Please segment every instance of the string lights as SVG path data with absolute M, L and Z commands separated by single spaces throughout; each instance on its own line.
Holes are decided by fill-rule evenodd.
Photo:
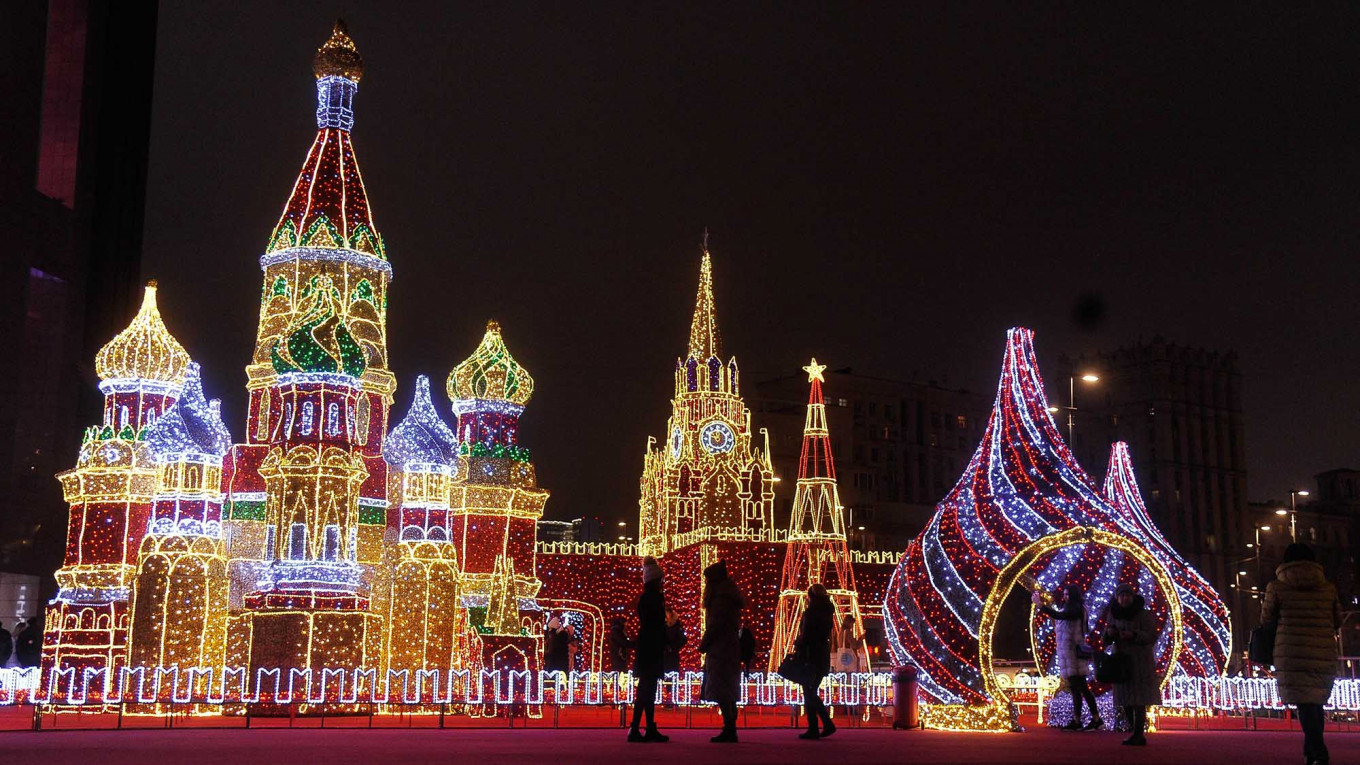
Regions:
M 1044 592 L 1075 583 L 1083 590 L 1089 621 L 1088 640 L 1100 649 L 1104 609 L 1118 583 L 1133 583 L 1143 595 L 1156 620 L 1160 636 L 1156 645 L 1157 669 L 1165 677 L 1172 668 L 1216 675 L 1222 665 L 1180 660 L 1183 609 L 1180 596 L 1189 569 L 1155 553 L 1150 533 L 1100 491 L 1076 462 L 1052 420 L 1034 356 L 1031 330 L 1010 329 L 993 411 L 976 454 L 923 532 L 911 542 L 889 585 L 884 614 L 890 645 L 897 659 L 917 666 L 922 689 L 943 707 L 935 714 L 955 717 L 954 726 L 999 729 L 1012 717 L 1008 700 L 991 675 L 991 631 L 1002 602 L 1017 583 Z M 1045 671 L 1054 659 L 1052 620 L 1031 609 L 1031 632 L 1036 660 Z
M 639 544 L 644 552 L 658 557 L 673 550 L 706 541 L 767 541 L 772 540 L 774 481 L 767 443 L 763 452 L 753 447 L 749 411 L 740 397 L 739 372 L 735 357 L 724 362 L 713 297 L 711 256 L 705 243 L 701 263 L 699 284 L 686 357 L 676 361 L 674 398 L 664 448 L 648 448 L 640 481 Z
M 820 583 L 825 586 L 836 608 L 835 629 L 839 630 L 844 616 L 852 616 L 854 633 L 863 634 L 863 626 L 853 568 L 848 549 L 843 509 L 840 503 L 822 388 L 825 367 L 814 359 L 802 369 L 808 373 L 809 393 L 798 473 L 781 582 L 769 667 L 774 673 L 784 657 L 793 650 L 811 583 Z M 858 662 L 867 667 L 868 658 L 862 647 Z

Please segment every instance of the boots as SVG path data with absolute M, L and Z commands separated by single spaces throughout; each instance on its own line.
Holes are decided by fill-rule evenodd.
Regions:
M 626 740 L 631 743 L 638 743 L 648 741 L 639 730 L 640 729 L 636 726 L 631 727 Z
M 709 739 L 713 743 L 737 743 L 738 739 L 735 727 L 726 727 L 725 725 L 720 734 Z
M 825 738 L 835 733 L 837 728 L 831 721 L 830 719 L 825 719 L 820 734 L 820 738 Z
M 820 738 L 821 734 L 818 728 L 815 723 L 810 724 L 806 731 L 798 736 L 800 739 L 809 740 L 815 740 Z
M 665 743 L 669 741 L 669 737 L 659 732 L 656 726 L 653 724 L 647 727 L 646 735 L 641 740 L 651 743 Z

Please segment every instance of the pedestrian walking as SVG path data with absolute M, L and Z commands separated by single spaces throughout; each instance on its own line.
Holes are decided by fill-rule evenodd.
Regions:
M 7 666 L 14 647 L 11 633 L 0 625 L 0 668 Z
M 16 639 L 15 651 L 20 665 L 24 667 L 35 667 L 40 665 L 43 639 L 43 626 L 40 617 L 34 617 L 28 620 L 27 624 Z
M 736 743 L 737 702 L 741 683 L 741 654 L 739 634 L 745 600 L 736 583 L 729 577 L 725 561 L 720 560 L 704 569 L 705 587 L 704 591 L 705 623 L 699 649 L 704 655 L 704 675 L 700 698 L 718 704 L 723 723 L 722 733 L 709 739 L 715 743 Z
M 678 673 L 681 669 L 681 651 L 688 642 L 688 638 L 683 623 L 674 609 L 667 605 L 666 612 L 666 645 L 664 661 L 664 672 L 669 673 L 674 672 Z
M 610 629 L 606 639 L 607 652 L 609 659 L 609 670 L 616 672 L 626 672 L 629 667 L 629 651 L 631 643 L 625 628 L 625 619 L 619 616 L 612 619 Z
M 1106 616 L 1105 641 L 1114 643 L 1116 656 L 1123 656 L 1128 670 L 1123 681 L 1113 684 L 1114 703 L 1123 709 L 1132 731 L 1132 735 L 1123 741 L 1124 745 L 1143 746 L 1147 743 L 1145 735 L 1147 707 L 1161 703 L 1160 689 L 1156 673 L 1154 650 L 1157 633 L 1154 617 L 1146 608 L 1144 598 L 1129 584 L 1122 584 L 1117 587 L 1115 601 L 1109 605 Z
M 549 620 L 545 630 L 544 669 L 550 672 L 568 672 L 570 668 L 570 645 L 572 634 L 569 627 L 565 626 L 559 617 L 553 616 Z
M 1323 707 L 1330 697 L 1336 674 L 1338 656 L 1336 634 L 1341 624 L 1341 612 L 1336 587 L 1326 580 L 1323 567 L 1315 561 L 1315 556 L 1310 546 L 1294 542 L 1286 548 L 1282 564 L 1276 570 L 1276 579 L 1267 584 L 1260 622 L 1277 624 L 1273 658 L 1279 696 L 1284 703 L 1295 705 L 1304 735 L 1304 754 L 1307 765 L 1324 765 L 1329 762 L 1329 754 L 1323 739 L 1325 717 Z
M 1063 727 L 1068 730 L 1098 730 L 1104 725 L 1094 696 L 1086 681 L 1092 653 L 1086 640 L 1087 624 L 1082 589 L 1075 585 L 1068 585 L 1059 592 L 1056 608 L 1044 604 L 1042 596 L 1036 592 L 1031 598 L 1039 610 L 1054 619 L 1055 655 L 1059 676 L 1065 679 L 1071 694 L 1073 718 Z M 1082 725 L 1083 701 L 1090 710 L 1090 721 Z
M 808 722 L 807 730 L 798 737 L 802 739 L 813 740 L 832 735 L 836 730 L 826 706 L 819 697 L 819 687 L 822 681 L 830 672 L 831 656 L 830 641 L 835 622 L 835 608 L 825 587 L 820 583 L 814 583 L 808 588 L 806 604 L 793 648 L 804 664 L 807 672 L 802 684 L 805 712 Z M 819 718 L 823 723 L 819 730 L 818 723 Z
M 751 665 L 754 660 L 756 649 L 756 640 L 753 632 L 743 621 L 738 634 L 740 650 L 740 657 L 743 674 L 749 674 Z
M 856 632 L 855 618 L 853 614 L 846 614 L 842 619 L 840 627 L 836 631 L 834 637 L 834 661 L 832 667 L 835 672 L 854 673 L 866 671 L 863 664 L 864 635 Z
M 631 742 L 665 743 L 670 739 L 658 731 L 655 719 L 655 699 L 660 678 L 663 673 L 667 643 L 666 611 L 663 588 L 663 571 L 655 559 L 647 555 L 642 565 L 643 590 L 636 607 L 639 624 L 638 638 L 635 644 L 633 671 L 637 684 L 632 721 L 627 740 Z M 646 734 L 641 733 L 639 727 L 644 715 L 646 719 Z

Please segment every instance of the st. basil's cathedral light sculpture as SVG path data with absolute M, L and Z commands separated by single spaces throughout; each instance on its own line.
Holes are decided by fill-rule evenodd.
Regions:
M 687 352 L 675 365 L 673 409 L 665 445 L 644 458 L 638 544 L 555 546 L 535 539 L 549 492 L 539 486 L 529 450 L 519 440 L 519 421 L 535 389 L 532 376 L 511 354 L 497 322 L 488 323 L 479 346 L 446 377 L 447 416 L 424 375 L 416 378 L 408 410 L 389 432 L 389 413 L 397 386 L 387 358 L 386 319 L 392 270 L 370 209 L 350 137 L 363 61 L 341 22 L 314 58 L 317 134 L 263 254 L 258 335 L 247 372 L 248 409 L 242 441 L 233 443 L 217 402 L 204 397 L 200 369 L 162 323 L 152 282 L 132 323 L 101 350 L 95 363 L 106 399 L 102 424 L 87 430 L 76 467 L 58 476 L 70 508 L 66 553 L 46 619 L 41 699 L 59 709 L 121 700 L 130 714 L 163 712 L 172 699 L 202 713 L 281 702 L 266 686 L 272 676 L 283 689 L 304 676 L 310 702 L 349 708 L 395 675 L 416 678 L 414 689 L 397 691 L 403 703 L 444 703 L 461 691 L 472 713 L 541 697 L 542 628 L 550 610 L 573 626 L 583 648 L 575 668 L 600 671 L 609 619 L 632 614 L 640 555 L 658 555 L 667 569 L 669 601 L 690 626 L 703 623 L 701 569 L 722 557 L 749 599 L 748 621 L 761 647 L 756 664 L 773 641 L 783 563 L 798 588 L 820 576 L 857 621 L 876 611 L 895 556 L 857 560 L 845 547 L 823 414 L 805 436 L 823 458 L 804 471 L 795 555 L 773 523 L 774 480 L 769 445 L 756 446 L 735 358 L 723 358 L 714 308 L 711 257 L 705 245 Z M 681 653 L 684 670 L 698 669 L 697 640 Z M 784 613 L 785 644 L 801 599 L 793 597 Z M 808 408 L 824 412 L 817 381 Z
M 1006 730 L 1014 725 L 1014 708 L 993 673 L 992 654 L 997 617 L 1006 598 L 1017 585 L 1045 593 L 1073 584 L 1082 589 L 1089 618 L 1088 640 L 1098 649 L 1102 647 L 1103 612 L 1120 582 L 1136 585 L 1157 620 L 1156 663 L 1162 681 L 1174 673 L 1219 675 L 1226 658 L 1226 613 L 1210 590 L 1197 604 L 1182 600 L 1202 579 L 1178 558 L 1157 547 L 1150 522 L 1107 498 L 1077 463 L 1051 417 L 1034 354 L 1032 330 L 1010 329 L 994 407 L 977 452 L 926 528 L 910 544 L 890 584 L 883 614 L 895 658 L 918 668 L 921 687 L 935 703 L 927 708 L 927 724 L 940 728 Z M 1053 659 L 1053 628 L 1048 619 L 1031 609 L 1031 631 L 1036 661 L 1046 669 Z M 1187 652 L 1183 640 L 1188 617 L 1202 626 Z

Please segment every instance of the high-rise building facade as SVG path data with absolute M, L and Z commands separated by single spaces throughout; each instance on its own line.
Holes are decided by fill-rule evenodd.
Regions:
M 841 501 L 845 508 L 848 539 L 853 549 L 901 551 L 934 513 L 935 504 L 951 488 L 976 447 L 990 402 L 980 395 L 935 384 L 898 381 L 858 374 L 848 367 L 824 372 L 826 422 L 833 438 L 835 460 L 839 468 Z M 751 400 L 757 424 L 770 430 L 772 461 L 776 477 L 776 514 L 782 521 L 791 515 L 800 454 L 806 382 L 796 375 L 758 382 Z
M 1222 353 L 1178 345 L 1159 338 L 1107 352 L 1087 354 L 1059 361 L 1059 375 L 1049 379 L 1049 401 L 1059 410 L 1055 415 L 1066 437 L 1067 406 L 1072 406 L 1071 443 L 1080 465 L 1095 476 L 1106 463 L 1111 443 L 1126 442 L 1141 492 L 1152 520 L 1173 546 L 1222 593 L 1231 592 L 1239 559 L 1250 556 L 1251 525 L 1247 518 L 1247 474 L 1245 454 L 1245 426 L 1241 400 L 1242 380 L 1235 352 Z M 1088 375 L 1099 378 L 1087 383 L 1081 378 Z

